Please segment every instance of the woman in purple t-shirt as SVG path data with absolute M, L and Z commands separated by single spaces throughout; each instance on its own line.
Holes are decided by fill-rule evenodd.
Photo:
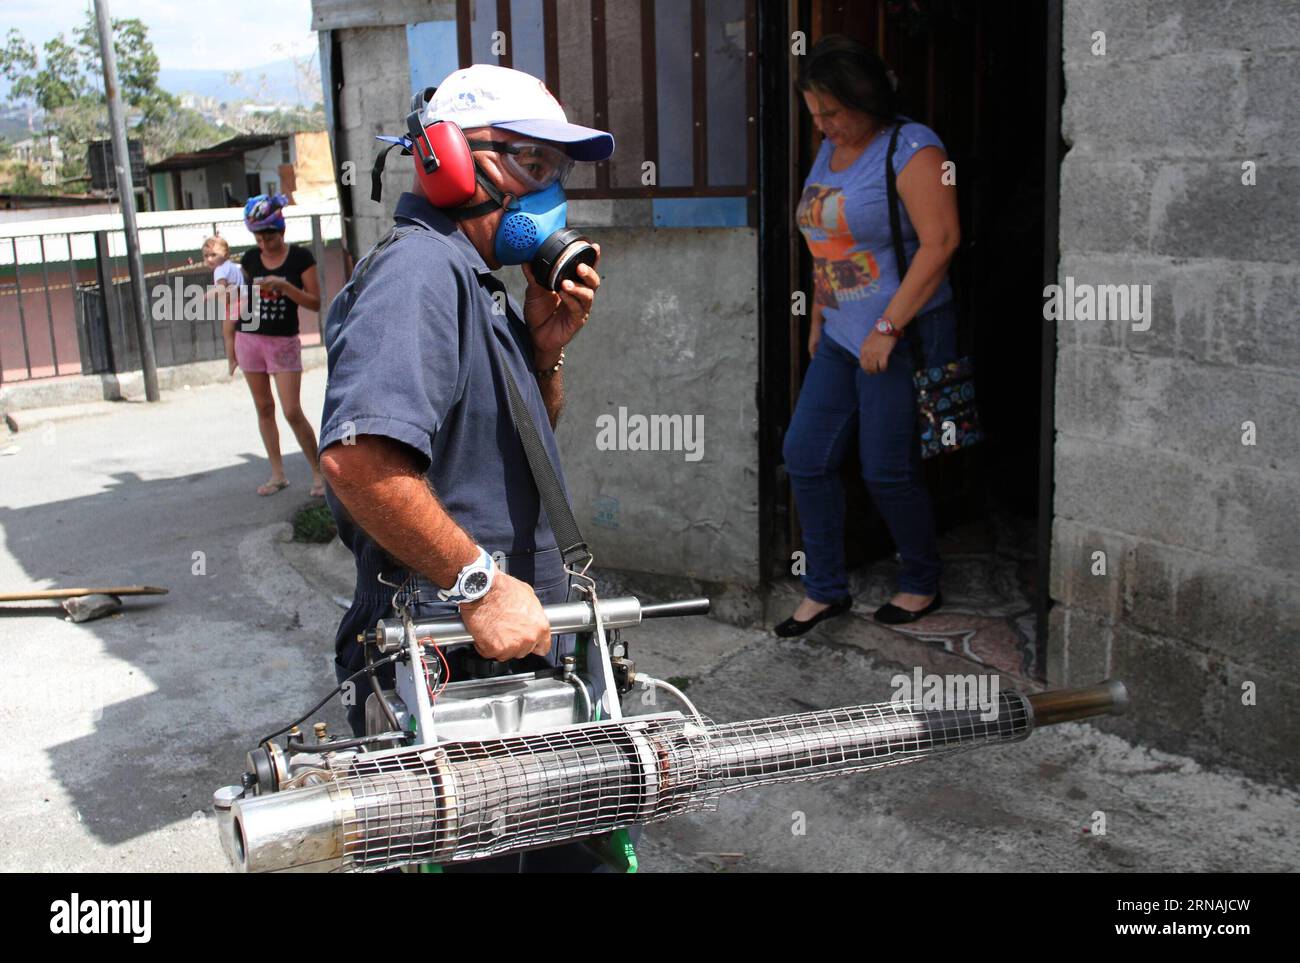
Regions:
M 809 344 L 811 360 L 784 444 L 784 457 L 799 515 L 806 557 L 805 596 L 791 617 L 774 628 L 779 637 L 799 636 L 821 621 L 848 612 L 852 605 L 845 568 L 843 492 L 837 475 L 853 430 L 858 433 L 863 478 L 897 546 L 901 561 L 899 592 L 874 612 L 877 620 L 891 625 L 914 621 L 940 607 L 940 569 L 931 503 L 922 478 L 911 350 L 902 330 L 915 324 L 927 365 L 943 364 L 955 357 L 955 317 L 946 272 L 959 241 L 957 202 L 942 143 L 933 131 L 898 114 L 886 67 L 877 55 L 849 38 L 830 35 L 810 49 L 797 84 L 824 140 L 804 187 L 796 218 L 812 255 L 815 288 Z M 908 265 L 901 280 L 892 245 L 884 164 L 895 127 L 899 132 L 892 161 L 901 205 L 901 232 Z

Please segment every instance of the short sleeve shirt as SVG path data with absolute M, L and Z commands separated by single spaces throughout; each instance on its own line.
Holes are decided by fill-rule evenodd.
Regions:
M 299 334 L 299 319 L 298 304 L 288 297 L 265 289 L 249 289 L 252 302 L 250 309 L 252 320 L 241 324 L 239 330 L 263 335 L 291 337 Z M 274 269 L 263 266 L 260 248 L 252 248 L 242 255 L 241 264 L 247 284 L 256 285 L 260 277 L 272 275 L 283 277 L 301 290 L 304 286 L 302 275 L 316 263 L 310 251 L 296 245 L 289 245 L 285 261 Z
M 893 127 L 881 131 L 849 168 L 836 172 L 829 167 L 834 144 L 824 139 L 807 178 L 797 210 L 797 221 L 812 254 L 816 301 L 823 306 L 823 334 L 855 354 L 898 289 L 900 278 L 892 245 L 884 164 Z M 899 174 L 918 151 L 931 146 L 943 148 L 940 138 L 927 126 L 904 119 L 893 157 L 894 171 Z M 910 263 L 920 243 L 900 198 L 901 228 L 904 248 Z M 946 277 L 920 313 L 950 302 L 953 293 Z
M 243 274 L 240 264 L 230 260 L 226 260 L 214 270 L 214 281 L 219 283 L 223 281 L 230 285 L 238 287 L 244 283 Z
M 395 221 L 420 227 L 362 263 L 330 306 L 323 329 L 329 365 L 320 444 L 321 452 L 361 434 L 385 436 L 411 449 L 447 513 L 484 549 L 505 555 L 509 572 L 540 591 L 568 579 L 511 417 L 504 380 L 497 371 L 488 339 L 493 337 L 528 406 L 562 485 L 557 445 L 536 379 L 530 333 L 514 300 L 505 295 L 506 311 L 499 310 L 483 278 L 490 273 L 481 256 L 452 221 L 419 196 L 405 192 L 396 204 Z M 356 557 L 359 593 L 376 591 L 378 572 L 389 578 L 400 566 L 355 523 L 331 492 L 327 498 L 341 537 Z

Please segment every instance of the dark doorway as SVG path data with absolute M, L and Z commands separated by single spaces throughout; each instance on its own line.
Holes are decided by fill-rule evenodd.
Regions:
M 763 29 L 761 163 L 766 210 L 763 273 L 765 277 L 762 395 L 769 523 L 765 537 L 768 576 L 788 575 L 790 554 L 798 545 L 798 523 L 780 465 L 780 445 L 807 363 L 808 317 L 790 317 L 790 291 L 811 291 L 810 259 L 793 222 L 793 205 L 818 147 L 817 135 L 793 90 L 792 33 L 804 30 L 808 46 L 824 35 L 841 32 L 879 51 L 897 75 L 906 115 L 935 129 L 956 165 L 963 242 L 950 274 L 961 315 L 960 349 L 975 356 L 980 408 L 988 441 L 970 450 L 929 460 L 925 465 L 941 532 L 954 533 L 979 524 L 1007 529 L 1036 557 L 1023 566 L 1037 608 L 1039 646 L 1045 633 L 1047 541 L 1042 536 L 1050 521 L 1050 498 L 1044 506 L 1043 487 L 1050 484 L 1050 450 L 1040 459 L 1042 444 L 1051 440 L 1051 353 L 1045 351 L 1041 306 L 1045 256 L 1055 263 L 1055 215 L 1054 172 L 1059 158 L 1056 110 L 1059 85 L 1049 76 L 1049 34 L 1059 35 L 1059 5 L 1036 0 L 990 3 L 973 0 L 795 0 L 767 12 Z M 849 509 L 846 542 L 851 567 L 891 556 L 894 546 L 859 477 L 856 451 L 851 451 L 842 471 Z

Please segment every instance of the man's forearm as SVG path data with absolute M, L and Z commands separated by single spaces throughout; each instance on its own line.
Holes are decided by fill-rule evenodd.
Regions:
M 402 445 L 379 436 L 360 435 L 354 445 L 333 445 L 321 455 L 321 467 L 332 489 L 357 524 L 388 553 L 435 584 L 446 588 L 454 584 L 462 568 L 477 557 L 477 545 L 446 511 Z
M 563 369 L 554 372 L 548 371 L 537 376 L 538 384 L 548 415 L 552 428 L 556 427 L 561 412 L 563 408 L 564 396 Z

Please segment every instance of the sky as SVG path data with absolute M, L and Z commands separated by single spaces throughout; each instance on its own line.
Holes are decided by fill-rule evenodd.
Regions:
M 222 0 L 209 4 L 179 0 L 108 0 L 110 15 L 116 19 L 139 18 L 149 27 L 149 35 L 163 68 L 188 69 L 244 70 L 293 56 L 309 55 L 317 49 L 316 35 L 310 28 L 310 0 Z M 83 21 L 89 0 L 0 0 L 0 39 L 14 27 L 39 48 L 47 40 L 61 32 L 70 39 L 72 30 Z

